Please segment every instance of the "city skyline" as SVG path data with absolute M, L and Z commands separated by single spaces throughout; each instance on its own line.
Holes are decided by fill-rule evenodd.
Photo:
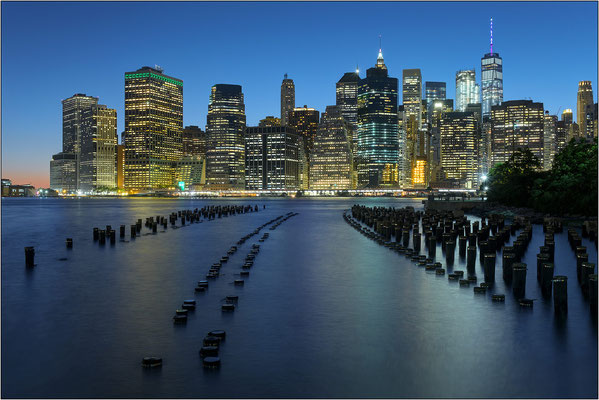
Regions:
M 195 11 L 220 12 L 228 5 L 207 3 L 168 4 L 169 10 L 189 8 L 189 15 L 182 15 L 183 21 L 164 29 L 167 34 L 137 48 L 121 37 L 129 35 L 143 22 L 157 20 L 162 3 L 69 4 L 39 3 L 35 5 L 3 3 L 2 32 L 2 84 L 3 177 L 48 188 L 48 160 L 59 150 L 62 139 L 61 101 L 79 93 L 100 98 L 106 106 L 117 110 L 117 133 L 124 131 L 124 73 L 146 65 L 161 64 L 166 74 L 183 80 L 185 84 L 183 126 L 195 125 L 205 129 L 210 89 L 214 84 L 240 84 L 245 97 L 248 126 L 258 126 L 258 121 L 269 115 L 279 116 L 281 80 L 286 72 L 294 81 L 296 89 L 296 108 L 304 104 L 324 113 L 326 106 L 335 104 L 335 83 L 346 73 L 359 67 L 361 79 L 375 61 L 381 34 L 383 52 L 390 77 L 401 77 L 404 69 L 421 69 L 423 89 L 426 81 L 447 82 L 447 99 L 455 99 L 455 74 L 458 70 L 475 68 L 478 85 L 481 77 L 480 58 L 489 51 L 489 18 L 493 16 L 493 51 L 500 54 L 504 62 L 504 101 L 528 99 L 542 103 L 551 114 L 560 114 L 566 107 L 576 111 L 577 82 L 588 79 L 596 89 L 597 54 L 589 53 L 587 62 L 569 62 L 561 59 L 580 60 L 581 55 L 575 52 L 596 48 L 596 3 L 557 4 L 553 3 L 514 4 L 496 3 L 435 3 L 435 8 L 424 13 L 427 4 L 399 3 L 374 4 L 356 3 L 347 4 L 323 3 L 284 4 L 238 3 L 227 9 L 243 25 L 228 32 L 219 32 L 180 41 Z M 106 59 L 94 58 L 95 64 L 82 62 L 91 50 L 81 47 L 64 57 L 54 55 L 56 61 L 48 62 L 50 51 L 62 49 L 60 40 L 79 24 L 75 18 L 70 25 L 63 21 L 96 9 L 96 19 L 112 18 L 110 26 L 118 26 L 126 7 L 137 7 L 140 12 L 130 27 L 101 31 L 109 39 L 114 36 L 122 38 L 115 44 L 105 39 L 92 48 L 105 51 Z M 358 16 L 365 22 L 357 31 L 332 22 L 329 27 L 315 32 L 296 32 L 304 13 L 315 19 L 327 19 L 325 10 L 340 17 L 346 14 Z M 539 44 L 551 42 L 553 49 L 571 48 L 570 57 L 555 56 L 549 66 L 527 72 L 544 52 L 530 49 L 521 39 L 524 34 L 539 36 Z M 426 24 L 428 31 L 420 43 L 413 44 L 402 37 L 416 22 L 407 20 L 395 28 L 387 9 L 396 9 L 401 16 L 408 10 L 421 11 L 420 24 Z M 290 7 L 297 7 L 297 17 L 289 22 L 292 34 L 279 35 L 259 27 L 257 20 L 283 14 Z M 577 33 L 553 32 L 547 16 L 553 14 L 573 21 L 580 19 Z M 446 40 L 447 25 L 434 25 L 435 21 L 452 21 L 449 27 L 459 40 Z M 233 36 L 245 29 L 251 29 L 236 47 L 231 47 Z M 200 60 L 194 53 L 200 45 L 189 43 L 193 40 L 202 40 L 206 52 Z M 253 19 L 246 21 L 241 18 L 245 9 L 253 7 Z M 440 45 L 434 45 L 434 36 L 445 41 Z M 401 86 L 398 92 L 398 104 L 403 103 Z M 587 39 L 579 44 L 574 39 L 581 35 Z M 113 48 L 119 56 L 115 61 L 110 54 Z M 36 118 L 31 118 L 31 109 L 39 110 Z M 529 21 L 529 27 L 521 27 L 518 22 Z M 531 17 L 526 9 L 535 9 L 535 17 Z M 214 21 L 200 27 L 208 31 Z M 510 15 L 516 8 L 522 16 Z M 86 43 L 82 38 L 76 38 L 76 43 Z M 260 7 L 265 11 L 264 16 L 257 12 Z M 108 17 L 115 9 L 118 15 Z M 462 19 L 470 23 L 462 27 Z M 26 147 L 34 141 L 36 147 Z M 55 25 L 51 32 L 49 22 Z M 61 30 L 55 26 L 68 26 Z

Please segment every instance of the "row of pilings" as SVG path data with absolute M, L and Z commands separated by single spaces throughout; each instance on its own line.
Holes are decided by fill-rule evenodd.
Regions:
M 261 230 L 270 225 L 270 230 L 274 230 L 281 224 L 290 218 L 299 214 L 290 212 L 285 215 L 281 215 L 259 226 L 255 230 L 241 238 L 227 250 L 226 254 L 210 266 L 208 271 L 204 277 L 198 281 L 194 291 L 196 295 L 207 296 L 211 282 L 228 275 L 222 271 L 225 266 L 232 264 L 232 259 L 244 243 L 259 234 Z M 202 345 L 198 353 L 204 367 L 212 369 L 221 367 L 221 348 L 226 336 L 225 330 L 212 330 L 202 340 Z M 228 276 L 234 276 L 228 283 L 238 289 L 243 288 L 250 273 L 249 271 L 254 265 L 255 258 L 260 253 L 260 244 L 253 243 L 238 272 L 234 272 Z M 174 324 L 178 326 L 186 326 L 189 316 L 200 306 L 195 299 L 184 300 L 180 308 L 176 310 L 173 319 Z M 239 294 L 228 294 L 220 302 L 221 313 L 228 314 L 233 313 L 239 305 Z M 270 237 L 270 233 L 263 233 L 258 242 L 263 243 Z M 157 357 L 145 357 L 144 359 Z

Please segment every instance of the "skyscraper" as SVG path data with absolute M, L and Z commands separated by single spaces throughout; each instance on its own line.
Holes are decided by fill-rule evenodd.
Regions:
M 75 182 L 75 190 L 79 189 L 81 139 L 82 127 L 82 115 L 84 111 L 89 109 L 93 105 L 98 104 L 98 98 L 79 93 L 62 101 L 63 115 L 63 140 L 62 153 L 73 154 L 75 161 L 75 167 L 73 172 L 71 167 L 72 159 L 70 156 L 66 156 L 69 161 L 69 167 L 63 171 L 72 171 L 74 177 L 65 178 L 65 182 Z M 66 158 L 60 157 L 61 161 Z
M 528 149 L 537 156 L 543 166 L 544 130 L 544 112 L 543 103 L 535 103 L 531 100 L 517 100 L 504 102 L 500 105 L 492 107 L 491 156 L 491 165 L 493 166 L 499 163 L 503 163 L 509 160 L 510 156 L 518 149 Z
M 446 100 L 446 82 L 439 82 L 425 81 L 425 98 L 429 106 L 435 100 Z
M 403 69 L 403 88 L 402 86 L 404 113 L 407 120 L 412 116 L 416 118 L 419 129 L 422 123 L 422 81 L 420 69 Z
M 430 111 L 428 115 L 430 132 L 430 143 L 428 151 L 430 183 L 434 183 L 442 178 L 440 174 L 441 148 L 440 123 L 445 114 L 453 112 L 453 99 L 446 99 L 444 100 L 433 100 L 430 106 Z
M 445 184 L 451 187 L 465 189 L 475 189 L 477 185 L 478 165 L 477 136 L 478 122 L 473 112 L 449 112 L 443 114 L 440 121 L 440 132 L 441 142 L 440 146 L 441 158 L 441 167 L 445 180 Z
M 571 130 L 573 114 L 571 109 L 565 109 L 561 115 L 561 120 L 557 122 L 556 126 L 556 130 L 555 134 L 556 136 L 555 140 L 556 146 L 555 152 L 556 154 L 565 147 L 569 139 L 569 135 Z
M 351 136 L 351 127 L 349 123 L 344 117 L 340 106 L 327 106 L 321 118 L 314 144 L 314 148 L 310 161 L 310 190 L 341 190 L 354 188 L 354 175 Z
M 246 127 L 244 97 L 241 85 L 215 84 L 211 89 L 207 120 L 207 146 L 206 183 L 212 189 L 234 189 L 241 190 L 245 188 L 245 143 L 244 139 Z
M 355 72 L 351 72 L 345 73 L 336 85 L 336 104 L 339 108 L 342 115 L 354 128 L 357 128 L 357 106 L 358 86 L 360 79 L 357 69 Z
M 482 111 L 483 117 L 489 117 L 491 114 L 491 106 L 498 105 L 503 101 L 503 84 L 502 59 L 499 54 L 493 52 L 493 21 L 491 17 L 490 24 L 490 52 L 484 55 L 481 59 L 481 74 L 482 96 Z
M 294 128 L 296 133 L 303 137 L 304 142 L 308 156 L 313 147 L 313 142 L 318 128 L 320 112 L 313 108 L 309 108 L 305 105 L 302 107 L 294 108 L 290 114 L 287 124 L 288 125 Z
M 83 110 L 87 110 L 93 105 L 98 104 L 98 98 L 81 94 L 76 94 L 62 101 L 63 111 L 63 153 L 73 153 L 78 155 L 80 151 L 82 114 Z
M 479 86 L 476 82 L 475 69 L 470 70 L 461 70 L 456 73 L 456 90 L 455 109 L 461 112 L 465 112 L 467 105 L 471 103 L 480 103 Z
M 578 86 L 577 103 L 577 122 L 580 131 L 580 135 L 584 137 L 593 137 L 593 127 L 587 131 L 587 107 L 592 107 L 594 102 L 593 101 L 593 96 L 592 85 L 591 81 L 580 81 Z
M 398 89 L 398 80 L 388 76 L 381 49 L 378 54 L 376 66 L 367 70 L 366 77 L 360 81 L 358 89 L 358 138 L 357 142 L 358 168 L 358 187 L 378 187 L 382 185 L 398 185 L 398 164 L 404 160 L 399 160 L 398 109 L 397 93 Z
M 294 83 L 292 79 L 288 79 L 288 75 L 286 73 L 282 82 L 281 89 L 281 125 L 287 125 L 288 123 L 289 114 L 295 107 L 295 87 Z
M 245 143 L 246 153 L 245 179 L 246 189 L 251 190 L 299 190 L 299 149 L 301 145 L 300 139 L 291 126 L 274 126 L 247 127 Z
M 556 135 L 557 123 L 557 116 L 553 115 L 549 115 L 549 111 L 545 111 L 544 120 L 544 147 L 543 170 L 550 170 L 556 153 L 557 143 Z
M 409 183 L 413 185 L 415 181 L 420 186 L 420 178 L 415 179 L 415 175 L 420 176 L 420 170 L 414 175 L 414 168 L 416 167 L 417 159 L 421 152 L 418 145 L 423 142 L 420 137 L 421 135 L 423 109 L 422 104 L 422 81 L 420 69 L 403 69 L 403 75 L 402 86 L 404 117 L 404 127 L 406 135 L 406 139 L 405 146 L 406 146 L 407 168 L 404 172 L 410 177 Z M 422 159 L 420 160 L 419 167 L 423 167 Z
M 93 104 L 81 112 L 81 136 L 79 162 L 79 190 L 88 191 L 103 189 L 112 189 L 117 187 L 115 166 L 116 148 L 118 140 L 117 133 L 117 119 L 116 110 L 108 108 L 104 105 Z
M 153 68 L 145 66 L 135 71 L 125 73 L 125 188 L 131 190 L 148 190 L 173 187 L 173 163 L 180 160 L 182 153 L 183 101 L 183 81 L 163 74 L 163 70 L 159 68 Z

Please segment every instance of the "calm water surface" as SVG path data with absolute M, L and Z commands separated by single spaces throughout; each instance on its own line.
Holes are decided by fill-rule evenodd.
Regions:
M 499 260 L 494 292 L 506 293 L 506 304 L 498 304 L 444 278 L 429 274 L 403 257 L 367 239 L 344 222 L 341 214 L 353 204 L 421 208 L 420 200 L 366 199 L 177 200 L 173 199 L 2 199 L 2 321 L 1 388 L 3 397 L 473 397 L 597 397 L 597 326 L 576 282 L 575 257 L 568 244 L 566 233 L 556 234 L 556 275 L 568 275 L 569 312 L 565 321 L 554 317 L 552 300 L 543 300 L 536 279 L 536 254 L 543 241 L 542 227 L 537 225 L 524 261 L 528 264 L 526 297 L 539 299 L 532 310 L 520 309 L 502 280 Z M 110 225 L 114 228 L 149 217 L 211 204 L 247 204 L 251 202 L 267 209 L 147 236 L 102 247 L 92 241 L 92 227 Z M 210 283 L 208 293 L 195 295 L 194 286 L 237 240 L 269 220 L 291 211 L 301 213 L 280 225 L 263 244 L 244 287 L 231 285 L 257 235 L 248 240 L 221 270 L 225 275 Z M 212 329 L 226 329 L 228 338 L 221 348 L 222 367 L 214 372 L 203 368 L 198 353 L 203 336 Z M 192 298 L 198 303 L 186 326 L 173 326 L 172 316 L 183 300 Z M 223 314 L 219 306 L 227 293 L 240 295 L 239 306 L 233 314 Z M 146 355 L 161 355 L 165 364 L 158 370 L 143 370 L 139 361 Z M 24 267 L 24 246 L 35 246 L 37 266 L 31 271 Z M 596 246 L 585 239 L 590 262 L 597 262 Z M 65 249 L 64 238 L 74 237 L 74 250 Z M 481 265 L 476 265 L 479 282 L 483 276 Z M 439 245 L 437 260 L 445 262 Z

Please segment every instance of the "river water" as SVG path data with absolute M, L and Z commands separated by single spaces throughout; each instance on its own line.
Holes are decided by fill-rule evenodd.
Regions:
M 522 309 L 501 279 L 501 258 L 498 254 L 495 292 L 507 294 L 505 303 L 492 303 L 490 294 L 480 296 L 443 277 L 428 273 L 404 257 L 364 237 L 345 222 L 341 214 L 353 204 L 422 208 L 421 201 L 389 198 L 205 200 L 179 199 L 29 199 L 2 199 L 2 244 L 1 389 L 3 397 L 154 397 L 225 398 L 420 397 L 597 397 L 597 325 L 577 283 L 575 256 L 568 244 L 566 233 L 556 234 L 555 275 L 568 275 L 568 318 L 555 317 L 552 301 L 543 299 L 536 279 L 536 255 L 543 242 L 542 226 L 536 226 L 524 262 L 528 264 L 526 296 L 537 300 L 533 309 Z M 260 212 L 221 218 L 120 243 L 117 226 L 149 217 L 212 204 L 259 204 Z M 193 293 L 198 280 L 242 237 L 269 220 L 292 211 L 300 213 L 271 231 L 267 228 L 243 244 L 203 295 Z M 225 329 L 228 335 L 220 350 L 221 369 L 205 370 L 198 355 L 204 335 L 214 329 Z M 264 231 L 269 233 L 243 287 L 232 286 L 246 254 Z M 183 300 L 196 298 L 198 304 L 185 326 L 173 325 L 172 316 Z M 117 229 L 117 244 L 101 246 L 92 240 L 92 228 L 107 225 Z M 239 294 L 238 308 L 232 313 L 221 313 L 222 299 L 229 294 Z M 149 370 L 141 367 L 141 358 L 152 355 L 164 357 L 163 367 Z M 34 246 L 36 267 L 28 270 L 24 262 L 24 246 Z M 590 262 L 597 263 L 597 249 L 585 238 Z M 65 237 L 73 237 L 74 249 L 66 250 Z M 477 274 L 481 282 L 483 274 L 477 258 Z M 445 263 L 439 244 L 437 260 Z M 462 269 L 457 254 L 454 269 Z

